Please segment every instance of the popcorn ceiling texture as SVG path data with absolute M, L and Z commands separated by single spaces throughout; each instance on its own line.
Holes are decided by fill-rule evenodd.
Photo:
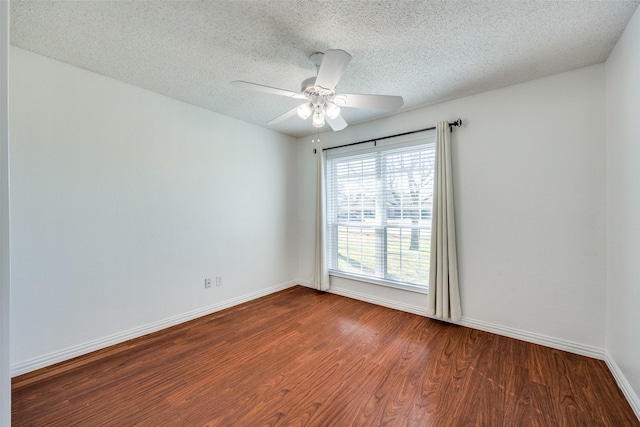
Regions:
M 289 0 L 163 1 L 33 1 L 11 0 L 11 44 L 161 94 L 251 123 L 266 127 L 266 122 L 299 104 L 299 100 L 234 88 L 229 82 L 239 79 L 298 92 L 304 79 L 315 75 L 315 68 L 307 59 L 312 53 L 337 48 L 346 50 L 354 57 L 337 88 L 337 92 L 400 95 L 405 99 L 404 110 L 466 96 L 605 61 L 638 5 L 638 1 L 470 1 L 442 2 L 412 1 L 293 1 Z M 310 135 L 315 131 L 310 122 L 294 117 L 270 128 L 294 136 Z M 367 109 L 343 109 L 343 116 L 349 124 L 371 120 L 391 113 Z

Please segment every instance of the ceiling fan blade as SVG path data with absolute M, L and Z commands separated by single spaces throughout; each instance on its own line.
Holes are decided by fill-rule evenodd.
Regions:
M 273 119 L 266 123 L 267 125 L 271 125 L 279 123 L 287 119 L 296 115 L 297 115 L 297 108 L 299 107 L 294 107 L 294 108 Z
M 340 107 L 361 108 L 367 108 L 389 110 L 395 110 L 403 106 L 404 102 L 402 96 L 379 95 L 357 94 L 340 94 L 335 96 L 333 102 Z
M 262 92 L 272 94 L 294 98 L 301 99 L 306 99 L 302 94 L 293 92 L 286 90 L 243 81 L 236 80 L 230 83 L 235 86 Z
M 339 131 L 347 127 L 347 123 L 341 115 L 339 115 L 334 119 L 332 119 L 327 116 L 324 117 L 326 121 L 332 129 L 334 131 Z
M 322 60 L 315 83 L 315 85 L 320 86 L 326 89 L 333 90 L 342 76 L 352 58 L 351 55 L 344 51 L 339 49 L 326 51 L 322 59 Z

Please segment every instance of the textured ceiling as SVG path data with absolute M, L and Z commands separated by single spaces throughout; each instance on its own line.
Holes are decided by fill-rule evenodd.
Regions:
M 11 0 L 11 41 L 13 45 L 226 115 L 263 126 L 271 119 L 299 104 L 299 100 L 246 90 L 229 85 L 232 80 L 244 80 L 298 92 L 303 79 L 315 75 L 315 68 L 308 60 L 309 54 L 330 49 L 344 49 L 354 57 L 337 87 L 337 92 L 402 95 L 406 103 L 401 111 L 465 96 L 605 61 L 638 5 L 638 1 L 464 1 L 438 2 L 416 1 L 293 1 L 289 0 L 165 1 L 33 1 Z M 309 122 L 293 117 L 269 128 L 294 136 L 311 135 L 314 130 Z M 343 109 L 343 115 L 349 124 L 375 119 L 391 113 L 366 109 Z

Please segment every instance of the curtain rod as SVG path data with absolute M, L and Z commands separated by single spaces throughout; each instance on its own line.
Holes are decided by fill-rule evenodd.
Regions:
M 323 148 L 323 151 L 356 145 L 365 143 L 374 142 L 395 137 L 407 135 L 437 129 L 434 125 L 433 127 L 425 128 L 417 130 L 396 134 L 377 138 L 356 142 L 337 146 L 333 147 Z M 456 121 L 448 123 L 451 132 L 454 126 L 462 126 L 462 121 L 459 117 Z M 317 149 L 313 149 L 314 155 L 317 151 Z

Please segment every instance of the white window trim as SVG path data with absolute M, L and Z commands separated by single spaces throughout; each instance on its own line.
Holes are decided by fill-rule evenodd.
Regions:
M 359 147 L 347 147 L 336 149 L 336 153 L 327 153 L 327 159 L 346 157 L 361 154 L 380 151 L 387 149 L 394 149 L 426 144 L 435 143 L 435 131 L 426 131 L 421 136 L 411 135 L 389 141 L 384 141 L 384 143 L 375 143 L 372 147 L 369 143 L 367 147 L 363 148 Z M 428 295 L 430 283 L 424 286 L 390 280 L 382 278 L 356 274 L 337 270 L 329 269 L 329 275 L 335 277 L 357 281 L 365 283 L 403 290 L 415 293 Z
M 333 277 L 338 277 L 351 280 L 377 285 L 404 290 L 416 293 L 428 295 L 428 287 L 419 286 L 408 283 L 403 283 L 381 278 L 361 275 L 329 269 L 329 275 Z

